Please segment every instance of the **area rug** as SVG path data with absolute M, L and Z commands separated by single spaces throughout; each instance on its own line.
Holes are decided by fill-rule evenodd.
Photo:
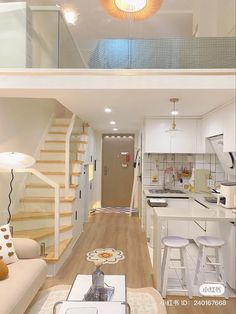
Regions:
M 103 208 L 98 208 L 91 212 L 92 213 L 105 213 L 110 214 L 108 213 L 113 213 L 124 214 L 122 213 L 129 214 L 130 212 L 130 208 L 126 207 L 107 207 Z M 137 213 L 138 212 L 137 209 L 132 209 L 131 212 L 133 214 Z
M 122 251 L 117 250 L 113 248 L 98 248 L 94 250 L 87 253 L 87 259 L 88 261 L 96 263 L 96 262 L 104 264 L 115 264 L 119 262 L 121 260 L 125 259 L 125 257 Z
M 133 289 L 127 288 L 127 301 L 131 308 L 131 314 L 166 314 L 166 308 L 163 300 L 159 293 L 153 288 L 149 287 L 147 288 Z M 71 286 L 67 285 L 59 285 L 46 290 L 44 290 L 39 293 L 35 302 L 24 314 L 53 314 L 53 307 L 55 303 L 61 301 L 66 300 L 68 294 Z M 57 307 L 57 313 L 59 312 L 60 306 L 59 304 Z

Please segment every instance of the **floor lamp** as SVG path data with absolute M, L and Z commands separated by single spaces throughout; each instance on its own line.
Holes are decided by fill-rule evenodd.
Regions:
M 8 196 L 9 202 L 7 210 L 8 212 L 8 219 L 7 223 L 9 224 L 11 220 L 11 213 L 10 209 L 12 201 L 11 196 L 13 190 L 14 172 L 15 169 L 24 169 L 30 167 L 35 163 L 35 159 L 32 157 L 28 155 L 22 153 L 16 152 L 2 152 L 4 153 L 0 153 L 0 167 L 1 169 L 10 170 L 11 174 L 10 186 L 10 190 Z

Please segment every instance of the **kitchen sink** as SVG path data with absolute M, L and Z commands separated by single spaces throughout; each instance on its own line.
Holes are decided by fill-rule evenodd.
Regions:
M 186 194 L 185 192 L 181 190 L 169 189 L 149 189 L 149 193 L 156 194 Z

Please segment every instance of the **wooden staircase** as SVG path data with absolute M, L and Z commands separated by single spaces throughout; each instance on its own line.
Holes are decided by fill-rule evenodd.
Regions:
M 46 247 L 46 254 L 45 259 L 49 264 L 57 263 L 73 242 L 73 232 L 74 204 L 76 200 L 76 191 L 79 186 L 79 180 L 81 173 L 81 168 L 84 163 L 86 151 L 86 146 L 88 142 L 88 135 L 84 132 L 76 132 L 72 133 L 71 148 L 71 155 L 76 156 L 76 160 L 72 160 L 71 165 L 72 170 L 71 175 L 71 182 L 69 186 L 69 196 L 65 191 L 65 156 L 66 152 L 65 147 L 67 130 L 70 123 L 70 119 L 62 119 L 58 118 L 53 121 L 50 127 L 42 148 L 40 152 L 40 158 L 36 161 L 35 168 L 50 179 L 59 184 L 60 188 L 60 232 L 59 255 L 57 259 L 54 254 L 54 201 L 54 188 L 40 180 L 36 177 L 31 175 L 25 186 L 25 195 L 20 200 L 20 208 L 12 217 L 13 237 L 24 237 L 34 239 L 40 243 L 44 243 Z

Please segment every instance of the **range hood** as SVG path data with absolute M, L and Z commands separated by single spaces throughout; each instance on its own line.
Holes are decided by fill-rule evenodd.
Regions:
M 223 149 L 223 135 L 217 135 L 219 136 L 210 137 L 209 140 L 211 144 L 213 149 L 217 156 L 225 172 L 230 175 L 236 175 L 236 153 L 234 152 L 224 152 Z

